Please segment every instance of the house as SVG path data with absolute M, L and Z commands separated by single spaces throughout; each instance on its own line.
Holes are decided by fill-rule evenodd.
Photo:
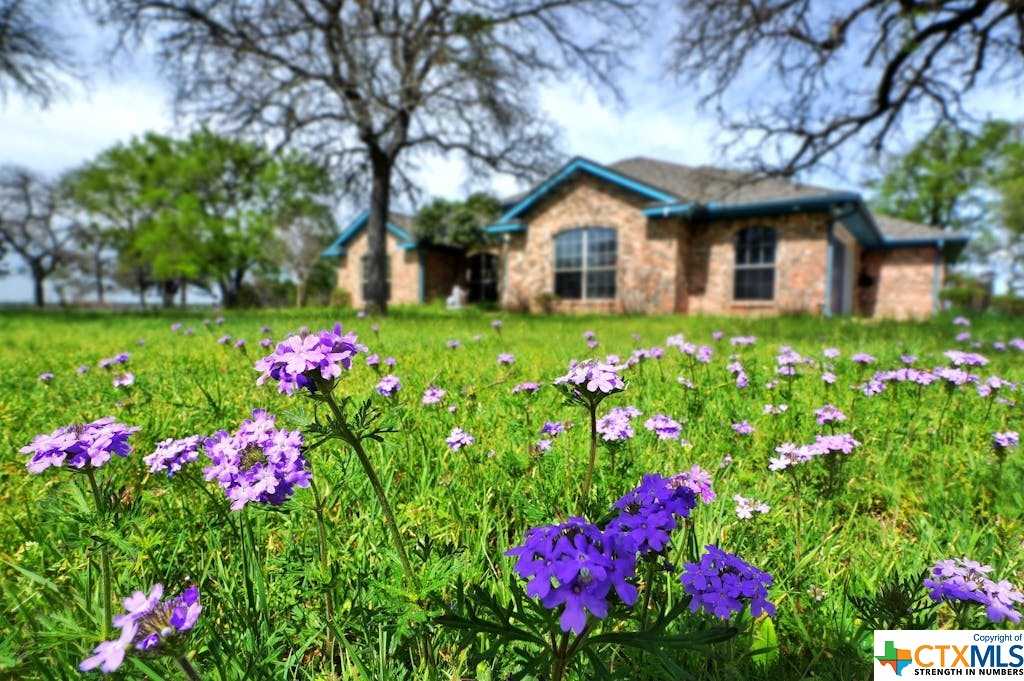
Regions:
M 485 230 L 498 238 L 498 246 L 471 254 L 416 242 L 409 217 L 393 213 L 388 225 L 390 301 L 399 304 L 445 296 L 456 283 L 469 289 L 471 300 L 496 299 L 504 308 L 537 311 L 744 314 L 812 313 L 894 318 L 923 318 L 938 309 L 938 296 L 949 262 L 968 242 L 963 235 L 871 213 L 859 194 L 703 166 L 694 167 L 648 158 L 632 158 L 605 165 L 577 156 L 531 189 L 506 201 L 502 218 Z M 350 292 L 355 306 L 364 304 L 362 266 L 366 251 L 365 212 L 343 231 L 324 255 L 338 258 L 338 286 Z
M 937 309 L 947 263 L 966 245 L 966 236 L 872 213 L 859 194 L 709 167 L 693 167 L 647 158 L 630 158 L 606 166 L 578 156 L 528 191 L 508 202 L 504 215 L 486 231 L 502 236 L 500 255 L 500 302 L 504 307 L 535 310 L 730 314 L 736 315 L 798 312 L 896 318 L 926 317 Z
M 421 242 L 413 234 L 413 217 L 392 211 L 386 224 L 387 282 L 390 302 L 396 304 L 420 303 L 447 296 L 457 283 L 468 292 L 468 300 L 472 302 L 496 301 L 497 297 L 497 256 L 485 251 L 468 253 L 461 249 Z M 362 308 L 366 300 L 366 263 L 368 255 L 368 239 L 366 231 L 368 212 L 364 211 L 352 220 L 322 254 L 326 258 L 337 259 L 337 288 L 348 292 L 354 307 Z

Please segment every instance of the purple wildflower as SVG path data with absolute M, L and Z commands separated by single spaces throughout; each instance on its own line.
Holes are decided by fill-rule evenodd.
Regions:
M 448 448 L 453 451 L 457 451 L 465 447 L 472 446 L 475 442 L 475 438 L 471 435 L 458 427 L 454 427 L 446 440 Z
M 449 339 L 446 344 L 448 349 L 455 350 L 461 347 L 461 342 L 456 339 Z
M 993 445 L 996 450 L 1004 450 L 1017 447 L 1019 444 L 1019 434 L 1015 431 L 1007 431 L 1003 432 L 997 432 L 993 434 Z
M 231 340 L 231 336 L 226 334 L 219 337 L 216 342 L 221 345 L 227 345 Z
M 26 466 L 30 473 L 37 474 L 52 466 L 59 467 L 64 465 L 77 470 L 102 467 L 114 455 L 126 458 L 133 450 L 128 441 L 130 435 L 138 431 L 140 427 L 132 427 L 119 423 L 112 417 L 105 417 L 87 424 L 64 426 L 48 434 L 37 435 L 30 444 L 20 449 L 21 453 L 32 455 Z
M 165 472 L 168 478 L 172 477 L 177 472 L 186 464 L 196 460 L 198 456 L 198 451 L 201 441 L 200 436 L 195 435 L 179 439 L 168 438 L 158 443 L 154 452 L 144 457 L 143 461 L 149 466 L 150 473 Z
M 396 367 L 397 362 L 396 358 L 392 356 L 389 356 L 384 359 L 384 365 L 390 368 Z
M 499 365 L 506 366 L 512 365 L 515 361 L 515 357 L 510 353 L 500 353 L 497 357 L 497 362 Z
M 177 333 L 182 328 L 182 324 L 180 322 L 176 322 L 171 324 L 170 329 L 172 333 Z
M 755 336 L 737 336 L 730 339 L 731 345 L 735 347 L 745 347 L 753 345 L 757 339 Z
M 194 627 L 202 610 L 198 589 L 192 585 L 175 598 L 162 600 L 163 586 L 158 583 L 152 587 L 149 596 L 139 590 L 123 601 L 127 613 L 114 617 L 114 625 L 122 631 L 117 639 L 100 643 L 94 650 L 94 654 L 79 665 L 80 671 L 89 671 L 98 668 L 104 673 L 111 673 L 120 667 L 127 653 L 133 650 L 151 655 L 159 652 L 160 646 L 166 642 L 174 640 Z
M 688 489 L 698 496 L 703 503 L 710 503 L 715 500 L 716 496 L 712 486 L 712 478 L 709 472 L 697 465 L 693 465 L 690 470 L 678 474 L 669 479 L 670 484 L 676 486 L 682 486 Z
M 830 404 L 826 404 L 815 411 L 816 418 L 818 425 L 823 425 L 847 420 L 845 414 L 835 406 Z
M 81 364 L 76 369 L 76 373 L 79 375 L 83 375 L 89 372 L 90 366 L 85 364 Z
M 273 352 L 255 363 L 255 370 L 262 372 L 256 382 L 260 386 L 270 379 L 278 381 L 278 391 L 291 395 L 298 389 L 307 388 L 313 393 L 321 383 L 326 384 L 322 389 L 329 390 L 344 370 L 350 370 L 353 358 L 367 349 L 361 345 L 353 332 L 342 334 L 341 324 L 335 324 L 332 330 L 323 330 L 316 334 L 304 334 L 294 335 L 279 343 Z
M 924 580 L 924 585 L 933 601 L 961 602 L 976 603 L 985 607 L 987 616 L 991 622 L 997 623 L 1008 619 L 1016 623 L 1020 621 L 1021 615 L 1015 608 L 1024 601 L 1024 594 L 1006 580 L 996 582 L 988 577 L 993 567 L 965 558 L 938 561 L 932 568 L 931 577 Z
M 731 427 L 734 432 L 742 436 L 748 436 L 753 434 L 754 430 L 753 426 L 748 421 L 744 420 L 732 424 Z
M 858 364 L 865 365 L 873 364 L 876 362 L 876 358 L 870 354 L 864 353 L 855 353 L 851 358 L 853 362 Z
M 645 427 L 650 431 L 655 433 L 659 439 L 678 439 L 681 434 L 681 425 L 676 421 L 664 414 L 655 414 L 644 423 Z
M 422 405 L 427 406 L 437 404 L 445 397 L 447 391 L 435 386 L 429 386 L 424 392 L 422 396 L 421 403 Z
M 498 319 L 491 320 L 491 328 L 500 334 L 503 324 L 502 320 Z
M 401 388 L 401 382 L 397 376 L 390 374 L 380 379 L 375 388 L 376 392 L 384 397 L 391 398 L 398 394 Z
M 834 359 L 839 357 L 841 353 L 839 349 L 834 347 L 830 347 L 823 350 L 823 356 L 829 359 Z
M 983 356 L 977 353 L 958 351 L 960 350 L 949 350 L 942 353 L 949 359 L 951 364 L 956 367 L 967 366 L 984 366 L 988 364 L 989 360 Z
M 957 326 L 969 327 L 972 324 L 968 318 L 962 316 L 958 316 L 953 319 L 952 323 Z
M 43 383 L 50 383 L 53 379 L 55 375 L 51 372 L 43 372 L 38 375 L 38 380 Z
M 776 405 L 770 404 L 765 404 L 763 408 L 763 413 L 766 415 L 780 415 L 788 411 L 788 404 L 780 404 Z
M 540 599 L 543 606 L 549 609 L 563 608 L 559 620 L 562 631 L 580 634 L 585 629 L 588 614 L 602 620 L 608 613 L 608 595 L 613 588 L 624 604 L 631 605 L 636 601 L 636 588 L 628 582 L 635 574 L 636 546 L 626 535 L 610 530 L 603 531 L 583 518 L 572 517 L 565 523 L 532 528 L 528 531 L 522 544 L 507 551 L 506 555 L 517 557 L 515 569 L 521 578 L 527 581 L 526 592 L 528 596 Z
M 614 366 L 594 360 L 588 360 L 581 362 L 570 362 L 568 373 L 553 380 L 555 385 L 562 386 L 572 397 L 592 404 L 598 402 L 606 396 L 625 389 L 625 385 L 618 373 L 618 368 Z
M 124 372 L 114 376 L 112 382 L 113 387 L 118 388 L 126 388 L 132 386 L 135 382 L 135 375 L 131 372 Z
M 512 394 L 524 393 L 531 394 L 535 393 L 540 389 L 540 385 L 537 382 L 521 382 L 512 388 Z
M 657 474 L 646 474 L 638 486 L 615 502 L 614 507 L 621 512 L 608 524 L 608 529 L 629 537 L 640 553 L 661 552 L 669 542 L 671 534 L 677 527 L 676 517 L 687 518 L 697 504 L 697 494 L 680 481 L 674 482 Z
M 711 614 L 722 619 L 728 619 L 734 614 L 742 612 L 748 603 L 754 618 L 766 612 L 770 617 L 775 615 L 775 606 L 767 600 L 768 589 L 773 583 L 773 576 L 748 564 L 737 556 L 723 551 L 713 545 L 708 545 L 698 563 L 686 563 L 680 578 L 685 590 L 691 597 L 690 609 L 694 612 L 702 608 Z
M 380 356 L 376 353 L 370 353 L 365 358 L 365 362 L 366 366 L 370 367 L 375 369 L 379 367 L 380 363 Z
M 535 448 L 539 452 L 546 452 L 551 449 L 552 444 L 552 440 L 548 439 L 542 439 L 536 442 Z
M 246 340 L 241 338 L 240 338 L 235 341 L 234 346 L 235 349 L 244 350 L 246 346 Z
M 311 475 L 301 449 L 303 442 L 302 433 L 276 428 L 276 416 L 257 408 L 252 413 L 252 418 L 245 420 L 234 434 L 220 431 L 204 441 L 205 452 L 212 464 L 204 469 L 205 480 L 216 480 L 232 503 L 231 510 L 239 510 L 251 502 L 281 505 L 293 494 L 295 487 L 309 487 Z
M 545 422 L 541 429 L 540 433 L 556 437 L 565 431 L 565 425 L 561 422 L 552 422 Z
M 641 414 L 635 407 L 615 407 L 597 421 L 597 431 L 605 442 L 618 442 L 630 439 L 635 435 L 632 426 L 632 419 Z
M 264 349 L 268 349 L 273 346 L 273 341 L 270 337 L 266 337 L 261 339 L 259 343 L 260 347 Z

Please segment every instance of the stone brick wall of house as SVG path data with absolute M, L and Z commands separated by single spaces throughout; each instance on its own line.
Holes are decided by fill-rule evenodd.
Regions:
M 859 313 L 870 317 L 904 319 L 925 318 L 934 312 L 935 272 L 937 249 L 934 245 L 886 250 L 865 250 L 862 255 L 860 273 L 857 284 Z M 940 268 L 940 286 L 945 268 Z
M 553 311 L 673 312 L 676 305 L 676 279 L 679 260 L 675 226 L 668 221 L 648 221 L 640 210 L 651 202 L 589 175 L 581 175 L 559 187 L 533 207 L 527 215 L 527 232 L 512 235 L 502 250 L 506 259 L 503 263 L 501 301 L 506 308 L 538 310 L 542 309 L 542 294 L 554 294 L 554 237 L 560 232 L 577 227 L 594 226 L 614 228 L 617 235 L 616 298 L 609 300 L 560 300 L 551 305 Z
M 391 294 L 389 302 L 395 304 L 415 303 L 419 301 L 419 263 L 416 249 L 402 249 L 397 238 L 387 232 L 387 248 L 391 278 Z M 339 258 L 337 269 L 337 287 L 346 291 L 351 295 L 353 308 L 362 308 L 365 302 L 362 296 L 361 278 L 362 274 L 361 259 L 368 249 L 367 231 L 364 229 L 345 245 L 346 253 Z
M 679 308 L 680 312 L 715 314 L 774 314 L 790 312 L 821 313 L 824 307 L 827 248 L 827 217 L 819 213 L 803 213 L 779 216 L 737 219 L 688 226 L 688 247 L 683 247 L 686 288 L 685 305 Z M 748 226 L 768 226 L 777 229 L 774 301 L 738 301 L 733 298 L 736 232 Z

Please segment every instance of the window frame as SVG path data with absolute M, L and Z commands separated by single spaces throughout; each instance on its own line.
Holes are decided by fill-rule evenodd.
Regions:
M 737 231 L 733 240 L 734 251 L 733 256 L 733 284 L 732 297 L 734 301 L 742 303 L 770 303 L 775 301 L 777 293 L 776 268 L 778 241 L 778 229 L 768 225 L 750 225 Z M 752 272 L 770 271 L 770 296 L 755 295 L 740 297 L 739 292 L 739 280 L 742 274 Z M 769 235 L 771 243 L 771 260 L 755 260 L 759 253 L 764 251 L 765 247 L 751 237 L 751 243 L 745 246 L 750 250 L 748 262 L 740 263 L 741 249 L 741 243 L 745 235 L 757 231 L 761 231 L 762 235 Z M 748 284 L 747 289 L 753 288 Z
M 618 296 L 617 270 L 618 266 L 618 238 L 617 229 L 611 227 L 596 225 L 586 225 L 562 230 L 553 236 L 552 241 L 553 292 L 562 299 L 569 300 L 590 301 L 615 300 Z M 594 266 L 590 264 L 589 252 L 591 237 L 594 233 L 610 234 L 614 252 L 611 265 Z M 574 234 L 579 234 L 580 247 L 578 253 L 579 267 L 559 266 L 558 255 L 558 240 Z M 591 295 L 588 273 L 612 272 L 611 295 Z M 567 297 L 558 293 L 558 274 L 578 274 L 580 278 L 580 295 L 576 297 Z
M 366 263 L 372 254 L 368 251 L 360 257 L 360 289 L 364 301 L 369 299 L 367 287 L 368 286 L 367 269 Z M 391 275 L 391 254 L 386 252 L 385 263 L 385 300 L 391 301 L 392 284 Z

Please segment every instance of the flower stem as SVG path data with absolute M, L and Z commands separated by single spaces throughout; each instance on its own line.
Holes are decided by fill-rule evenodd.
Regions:
M 201 678 L 197 671 L 187 658 L 185 655 L 177 655 L 175 659 L 185 676 L 190 681 L 201 681 Z
M 589 461 L 584 480 L 582 491 L 582 499 L 584 503 L 588 497 L 592 482 L 596 459 L 597 445 L 596 405 L 592 404 L 589 406 L 590 418 L 590 442 Z
M 384 513 L 386 522 L 392 536 L 393 543 L 409 583 L 418 589 L 419 585 L 419 580 L 412 568 L 404 547 L 400 530 L 382 484 L 358 437 L 348 426 L 340 409 L 333 397 L 330 393 L 325 393 L 325 399 L 335 418 L 335 425 L 344 440 L 352 447 L 372 486 Z
M 323 513 L 324 509 L 321 496 L 315 481 L 311 480 L 310 485 L 314 497 L 318 536 L 319 556 L 322 571 L 325 579 L 331 580 L 327 543 L 326 530 Z M 329 583 L 325 595 L 325 605 L 328 624 L 327 639 L 328 657 L 333 660 L 334 646 L 332 633 L 333 627 L 334 606 L 333 601 L 333 589 Z
M 104 637 L 109 637 L 112 625 L 112 582 L 109 549 L 105 542 L 100 543 L 102 586 L 103 626 Z M 103 500 L 92 467 L 86 466 L 86 473 L 94 500 L 96 514 L 99 515 L 103 509 Z
M 649 611 L 653 588 L 653 583 L 654 561 L 649 561 L 646 569 L 645 582 L 644 581 L 645 591 L 643 605 L 641 613 L 641 631 L 646 631 L 648 623 Z

